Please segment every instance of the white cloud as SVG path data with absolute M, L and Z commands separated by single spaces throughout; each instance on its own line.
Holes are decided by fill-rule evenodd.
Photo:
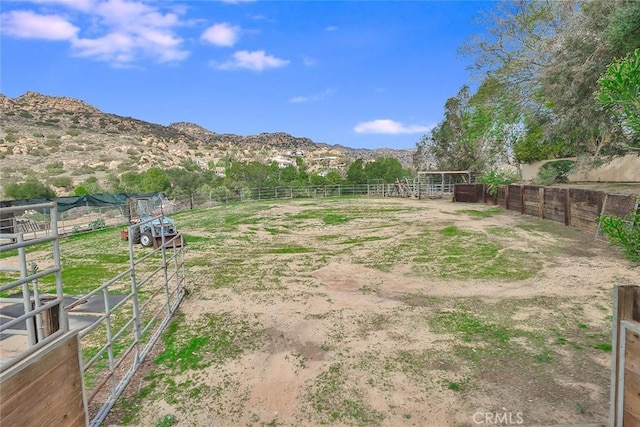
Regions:
M 177 35 L 176 28 L 186 24 L 179 19 L 186 9 L 158 3 L 148 3 L 136 0 L 31 0 L 38 5 L 54 4 L 73 10 L 72 16 L 79 21 L 91 22 L 90 26 L 82 30 L 71 21 L 60 15 L 49 15 L 39 14 L 33 11 L 15 11 L 3 14 L 0 18 L 4 33 L 11 36 L 26 38 L 37 38 L 47 40 L 65 40 L 69 42 L 74 55 L 108 62 L 117 67 L 130 66 L 143 58 L 149 58 L 158 62 L 174 62 L 183 60 L 189 56 L 189 52 L 183 48 L 183 39 Z M 160 7 L 166 7 L 170 11 L 163 11 Z
M 219 24 L 216 24 L 206 29 L 201 36 L 201 39 L 209 43 L 219 46 L 224 46 L 231 47 L 236 43 L 239 37 L 240 27 L 231 25 L 227 23 L 223 23 Z
M 309 57 L 303 57 L 303 64 L 308 67 L 311 67 L 316 65 L 317 63 L 316 59 Z
M 263 50 L 250 52 L 250 51 L 243 50 L 233 53 L 233 59 L 222 64 L 217 65 L 217 68 L 226 70 L 233 69 L 246 69 L 254 71 L 261 71 L 270 68 L 278 68 L 286 66 L 290 61 L 266 54 Z
M 407 125 L 388 119 L 379 119 L 370 121 L 358 123 L 354 128 L 355 133 L 378 134 L 404 134 L 425 133 L 432 129 L 434 126 L 411 125 Z
M 325 91 L 319 94 L 308 96 L 296 96 L 289 99 L 289 103 L 308 103 L 321 101 L 327 97 L 332 95 L 336 92 L 335 89 L 326 89 Z
M 330 32 L 332 32 L 338 30 L 338 27 L 334 25 L 330 25 L 330 26 L 325 27 L 325 31 Z
M 289 99 L 289 102 L 292 103 L 304 103 L 309 102 L 309 97 L 301 96 L 297 96 Z
M 56 4 L 68 7 L 72 9 L 83 11 L 88 11 L 94 6 L 95 2 L 94 0 L 29 0 L 33 3 L 40 4 Z
M 41 15 L 28 11 L 13 11 L 0 15 L 0 23 L 5 34 L 20 38 L 28 38 L 50 40 L 69 40 L 74 38 L 80 29 L 67 21 L 64 17 L 57 15 Z

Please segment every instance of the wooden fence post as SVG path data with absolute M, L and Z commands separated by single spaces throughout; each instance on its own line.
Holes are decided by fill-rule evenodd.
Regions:
M 520 187 L 520 200 L 521 208 L 520 213 L 523 214 L 525 213 L 525 197 L 524 184 L 521 184 Z
M 541 187 L 539 190 L 539 217 L 544 220 L 544 211 L 545 205 L 544 203 L 545 187 Z
M 506 185 L 505 190 L 505 209 L 508 210 L 509 210 L 509 203 L 510 185 Z
M 570 226 L 571 224 L 571 208 L 570 189 L 566 188 L 564 193 L 565 197 L 565 201 L 564 212 L 565 216 L 564 221 L 565 226 Z
M 620 361 L 621 321 L 628 320 L 640 321 L 640 287 L 627 285 L 619 285 L 614 289 L 613 302 L 613 316 L 614 314 L 612 333 L 612 356 L 611 379 L 610 421 L 612 426 L 623 425 L 623 420 L 618 420 L 618 403 L 620 399 L 624 399 L 624 395 L 619 395 L 619 384 L 622 379 L 619 376 Z

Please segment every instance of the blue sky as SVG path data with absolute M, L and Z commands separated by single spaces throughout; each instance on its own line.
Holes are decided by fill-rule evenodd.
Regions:
M 246 135 L 279 131 L 325 143 L 358 148 L 413 148 L 422 135 L 442 119 L 444 101 L 471 79 L 466 67 L 470 60 L 459 56 L 456 49 L 471 35 L 483 30 L 472 21 L 479 11 L 493 7 L 494 3 L 475 1 L 185 1 L 93 0 L 45 0 L 19 1 L 3 0 L 0 18 L 1 65 L 0 92 L 14 99 L 30 90 L 53 96 L 67 96 L 83 100 L 103 111 L 165 125 L 181 121 L 193 122 L 217 133 Z

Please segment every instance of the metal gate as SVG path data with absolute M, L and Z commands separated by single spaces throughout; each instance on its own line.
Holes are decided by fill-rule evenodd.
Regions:
M 0 285 L 0 304 L 9 305 L 19 314 L 0 323 L 1 338 L 11 340 L 15 351 L 1 356 L 0 373 L 5 372 L 38 351 L 52 344 L 70 330 L 78 335 L 84 406 L 91 426 L 100 425 L 145 359 L 186 294 L 186 277 L 184 240 L 181 232 L 170 238 L 163 231 L 156 248 L 143 248 L 128 238 L 129 267 L 84 296 L 64 296 L 57 219 L 57 204 L 52 202 L 45 204 L 0 208 L 0 216 L 4 217 L 15 212 L 33 209 L 45 209 L 50 213 L 51 235 L 25 241 L 22 233 L 0 234 L 0 253 L 17 250 L 18 266 L 3 265 L 1 270 L 19 278 Z M 26 247 L 50 242 L 54 265 L 39 272 L 27 266 Z M 39 294 L 38 279 L 55 274 L 56 295 L 44 301 Z M 128 236 L 139 235 L 139 227 L 159 219 L 155 217 L 128 227 Z M 54 401 L 56 397 L 54 388 L 47 400 Z
M 161 244 L 155 249 L 138 247 L 133 239 L 128 239 L 129 249 L 129 268 L 66 307 L 72 326 L 74 318 L 78 317 L 78 325 L 82 354 L 81 362 L 91 426 L 97 426 L 103 421 L 138 369 L 142 364 L 179 305 L 186 293 L 185 250 L 181 233 L 167 239 L 162 232 Z M 129 227 L 127 236 L 139 235 L 139 227 L 159 219 L 155 217 Z M 87 304 L 95 314 L 95 306 L 103 309 L 95 319 L 86 320 Z

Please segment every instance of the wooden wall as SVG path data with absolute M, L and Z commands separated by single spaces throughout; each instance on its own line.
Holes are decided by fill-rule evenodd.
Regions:
M 612 336 L 613 340 L 611 378 L 611 398 L 610 425 L 617 427 L 631 427 L 640 426 L 640 286 L 622 285 L 614 288 L 614 318 Z
M 85 426 L 87 422 L 83 398 L 82 379 L 79 360 L 77 330 L 62 336 L 16 365 L 0 374 L 0 419 L 3 426 Z
M 476 203 L 484 202 L 498 205 L 506 209 L 541 218 L 558 222 L 594 232 L 598 226 L 597 218 L 603 213 L 603 205 L 605 215 L 615 215 L 623 217 L 631 213 L 636 205 L 636 195 L 614 194 L 608 194 L 600 191 L 569 188 L 548 187 L 531 185 L 518 185 L 500 186 L 496 198 L 486 193 L 486 187 L 482 184 L 456 184 L 454 191 L 454 201 Z

